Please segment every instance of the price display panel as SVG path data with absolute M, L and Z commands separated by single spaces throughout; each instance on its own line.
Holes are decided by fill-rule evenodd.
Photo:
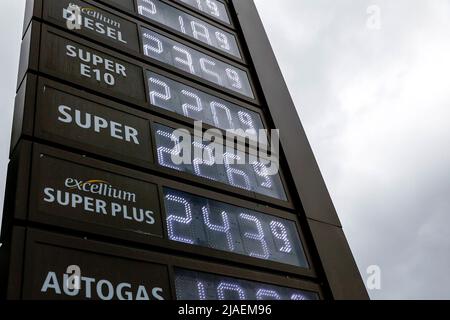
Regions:
M 225 148 L 223 143 L 195 141 L 197 140 L 192 138 L 192 147 L 191 158 L 189 162 L 180 164 L 174 161 L 174 157 L 180 157 L 183 152 L 183 140 L 176 129 L 156 123 L 154 123 L 155 140 L 156 146 L 157 160 L 160 166 L 181 172 L 187 173 L 207 180 L 219 182 L 235 188 L 241 189 L 284 201 L 287 201 L 287 196 L 283 186 L 279 172 L 273 175 L 269 167 L 274 164 L 267 163 L 261 159 L 257 160 L 251 160 L 248 154 L 240 154 L 234 149 Z M 195 158 L 198 154 L 203 155 L 203 158 Z M 217 157 L 222 161 L 216 161 Z
M 74 236 L 68 236 L 36 229 L 13 228 L 14 238 L 11 244 L 12 252 L 23 251 L 25 255 L 12 260 L 11 268 L 20 269 L 24 266 L 24 273 L 12 272 L 9 276 L 8 282 L 18 284 L 9 290 L 7 299 L 68 300 L 89 300 L 104 301 L 119 300 L 138 301 L 163 300 L 317 300 L 321 294 L 319 287 L 312 282 L 272 275 L 262 272 L 250 272 L 242 268 L 223 266 L 216 263 L 184 258 L 152 251 L 125 247 Z M 70 286 L 75 273 L 80 276 L 79 286 Z
M 294 221 L 277 217 L 198 196 L 170 188 L 164 188 L 163 193 L 166 216 L 166 221 L 169 239 L 175 241 L 197 246 L 206 247 L 270 261 L 293 265 L 304 268 L 309 268 L 300 240 L 298 231 Z
M 227 10 L 225 4 L 219 1 L 215 0 L 178 0 L 190 6 L 211 17 L 219 20 L 227 24 L 231 24 L 229 15 Z
M 138 13 L 142 16 L 152 21 L 155 21 L 184 34 L 188 37 L 212 47 L 222 52 L 233 56 L 237 58 L 241 59 L 241 54 L 235 36 L 229 32 L 224 30 L 184 12 L 159 0 L 137 0 L 138 9 Z
M 193 48 L 150 29 L 142 28 L 141 35 L 144 55 L 168 65 L 213 83 L 219 86 L 253 99 L 255 98 L 250 82 L 249 74 L 242 69 L 220 60 Z
M 266 284 L 259 282 L 250 281 L 206 273 L 187 270 L 185 269 L 175 268 L 175 279 L 176 295 L 178 300 L 316 300 L 319 298 L 317 293 L 284 287 Z
M 214 127 L 225 130 L 236 130 L 235 133 L 242 133 L 251 138 L 256 139 L 261 130 L 265 129 L 260 114 L 236 104 L 225 100 L 180 82 L 161 75 L 153 71 L 147 71 L 147 76 L 149 92 L 149 100 L 152 105 L 198 121 L 201 121 Z

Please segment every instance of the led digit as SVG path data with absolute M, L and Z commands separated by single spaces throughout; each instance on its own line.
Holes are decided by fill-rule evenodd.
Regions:
M 172 160 L 172 154 L 176 156 L 180 154 L 181 150 L 178 137 L 172 133 L 161 130 L 156 131 L 157 136 L 163 137 L 167 139 L 174 143 L 174 147 L 170 148 L 163 145 L 158 147 L 157 149 L 158 163 L 162 166 L 170 168 L 179 171 L 183 171 L 180 167 L 174 164 Z M 170 160 L 165 159 L 167 155 Z
M 306 300 L 304 296 L 305 295 L 299 294 L 292 294 L 290 301 L 291 300 Z
M 242 213 L 239 217 L 244 220 L 250 221 L 254 223 L 255 223 L 257 229 L 257 233 L 246 232 L 244 235 L 249 239 L 255 240 L 260 242 L 262 250 L 262 253 L 260 253 L 250 252 L 250 256 L 262 259 L 268 259 L 270 255 L 269 252 L 263 229 L 261 223 L 257 217 L 248 214 Z
M 177 46 L 173 46 L 173 50 L 178 52 L 184 55 L 185 57 L 185 59 L 179 56 L 175 57 L 175 61 L 183 65 L 188 67 L 190 73 L 195 74 L 195 69 L 194 69 L 192 57 L 190 53 L 186 50 Z
M 258 176 L 263 178 L 264 180 L 265 181 L 260 184 L 263 188 L 264 187 L 269 189 L 272 188 L 272 180 L 269 174 L 267 167 L 263 164 L 259 162 L 255 162 L 252 164 L 255 172 Z
M 155 78 L 149 77 L 149 82 L 157 86 L 162 87 L 164 93 L 155 91 L 154 90 L 150 90 L 150 100 L 153 105 L 157 105 L 157 101 L 156 100 L 157 98 L 163 100 L 163 101 L 167 101 L 171 99 L 171 93 L 170 88 L 166 83 Z
M 206 300 L 206 294 L 204 284 L 202 282 L 198 282 L 197 284 L 198 294 L 199 300 Z
M 201 100 L 199 96 L 194 93 L 191 92 L 186 90 L 182 90 L 181 93 L 183 95 L 191 98 L 195 101 L 195 105 L 194 105 L 187 103 L 183 103 L 182 106 L 183 114 L 187 117 L 193 118 L 190 115 L 190 111 L 196 112 L 198 113 L 203 111 L 202 101 Z
M 230 25 L 230 20 L 226 9 L 224 4 L 218 1 L 212 0 L 180 0 L 183 2 L 195 8 L 204 13 L 220 20 Z
M 196 0 L 197 6 L 200 11 L 203 11 L 202 2 L 201 0 Z
M 211 14 L 217 17 L 221 16 L 220 15 L 217 4 L 214 2 L 210 0 L 206 0 L 206 3 L 210 10 L 211 10 Z
M 257 133 L 253 118 L 248 112 L 242 111 L 238 111 L 238 117 L 241 123 L 247 127 L 245 131 L 248 133 L 255 135 Z
M 246 300 L 246 296 L 244 291 L 239 285 L 235 284 L 223 282 L 218 285 L 217 289 L 218 297 L 219 300 L 227 300 L 225 294 L 227 291 L 237 293 L 239 298 L 238 300 Z
M 220 85 L 223 83 L 219 74 L 211 70 L 212 69 L 213 69 L 216 67 L 216 63 L 213 61 L 206 58 L 200 58 L 200 60 L 199 60 L 202 71 L 206 74 L 213 77 L 215 80 L 213 81 L 217 83 Z M 208 69 L 207 65 L 211 68 L 211 69 Z
M 292 247 L 288 237 L 288 233 L 285 226 L 280 222 L 276 221 L 271 221 L 270 224 L 270 228 L 273 235 L 278 239 L 282 240 L 285 244 L 280 248 L 279 249 L 281 252 L 290 253 L 292 252 Z
M 160 54 L 164 51 L 163 44 L 160 39 L 150 34 L 146 33 L 144 33 L 144 38 L 148 40 L 153 41 L 156 45 L 157 46 L 153 46 L 148 43 L 147 42 L 144 46 L 144 54 L 148 56 L 152 56 L 151 52 L 155 53 L 159 55 Z
M 275 290 L 259 289 L 256 294 L 256 299 L 259 300 L 281 300 L 281 298 L 277 292 Z M 267 299 L 268 298 L 270 299 Z
M 148 15 L 154 15 L 158 12 L 157 11 L 155 4 L 150 0 L 142 0 L 142 2 L 150 6 L 150 8 L 144 5 L 139 5 L 138 8 L 138 13 L 145 16 Z
M 250 180 L 248 176 L 244 171 L 234 168 L 231 166 L 233 161 L 230 160 L 234 160 L 239 161 L 240 157 L 236 155 L 227 152 L 227 153 L 224 154 L 224 163 L 228 180 L 229 183 L 233 186 L 243 189 L 247 190 L 251 190 Z M 244 182 L 244 185 L 237 183 L 237 177 L 241 177 Z
M 179 16 L 178 20 L 179 20 L 180 29 L 182 33 L 186 34 L 186 32 L 184 20 L 182 16 Z
M 225 126 L 221 126 L 218 113 L 218 109 L 223 110 L 225 113 L 228 123 L 225 127 L 228 129 L 234 129 L 234 126 L 230 110 L 226 105 L 214 101 L 210 103 L 211 110 L 213 115 L 214 125 L 219 128 L 223 127 Z
M 210 45 L 212 44 L 208 28 L 204 25 L 196 21 L 191 21 L 191 26 L 194 38 L 198 40 L 203 41 L 198 37 L 202 37 L 204 42 L 208 43 Z
M 203 206 L 202 209 L 203 218 L 204 222 L 208 228 L 210 230 L 223 233 L 226 235 L 228 247 L 229 251 L 234 251 L 234 247 L 232 235 L 230 231 L 230 225 L 228 216 L 227 212 L 223 211 L 221 214 L 221 218 L 223 222 L 223 225 L 218 225 L 211 223 L 209 209 L 205 206 Z
M 172 195 L 166 195 L 165 200 L 166 198 L 166 203 L 170 203 L 173 204 L 169 207 L 173 207 L 175 203 L 182 206 L 184 211 L 185 217 L 179 216 L 174 213 L 169 214 L 167 218 L 167 223 L 169 239 L 180 242 L 191 244 L 195 242 L 190 238 L 184 237 L 176 234 L 174 225 L 175 223 L 187 225 L 190 225 L 192 221 L 192 216 L 191 207 L 189 203 L 186 199 Z
M 232 82 L 232 87 L 233 87 L 237 89 L 242 89 L 242 83 L 238 73 L 237 74 L 236 70 L 230 68 L 226 68 L 226 70 L 225 70 L 228 77 Z
M 212 167 L 215 163 L 215 160 L 213 156 L 213 151 L 211 146 L 208 146 L 198 142 L 193 142 L 194 147 L 206 152 L 201 152 L 202 156 L 203 157 L 194 157 L 193 164 L 196 175 L 205 178 L 212 180 L 217 180 L 216 178 L 206 175 L 201 172 L 201 165 L 204 165 Z
M 220 47 L 228 51 L 231 49 L 230 46 L 228 38 L 224 33 L 217 31 L 216 33 L 215 31 L 216 38 L 220 44 Z

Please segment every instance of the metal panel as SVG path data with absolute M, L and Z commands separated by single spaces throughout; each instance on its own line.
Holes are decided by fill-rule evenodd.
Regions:
M 357 267 L 351 251 L 342 228 L 311 220 L 309 220 L 309 224 L 325 273 L 326 277 L 334 299 L 343 300 L 349 300 L 360 299 L 364 300 L 369 298 L 362 279 Z
M 295 215 L 234 197 L 196 187 L 121 167 L 57 149 L 22 140 L 13 158 L 13 162 L 24 161 L 9 173 L 15 186 L 8 186 L 8 190 L 16 190 L 7 197 L 11 202 L 5 215 L 10 220 L 15 219 L 27 224 L 31 222 L 66 230 L 75 230 L 89 235 L 107 237 L 110 241 L 155 248 L 164 252 L 173 251 L 175 255 L 183 252 L 222 261 L 231 261 L 254 268 L 264 269 L 315 278 L 316 273 L 308 245 L 302 231 L 302 227 Z M 191 245 L 169 240 L 166 223 L 162 235 L 162 220 L 167 220 L 167 213 L 165 209 L 162 189 L 166 187 L 172 189 L 235 206 L 290 221 L 295 224 L 310 268 L 305 268 L 196 245 Z M 32 171 L 24 169 L 29 167 L 32 162 Z
M 22 236 L 15 237 L 11 243 L 14 250 L 24 250 L 24 255 L 16 255 L 17 261 L 14 265 L 20 271 L 11 273 L 9 278 L 10 284 L 15 284 L 14 289 L 9 293 L 8 299 L 97 299 L 103 297 L 114 299 L 120 298 L 120 293 L 130 292 L 124 298 L 137 296 L 140 291 L 145 289 L 150 299 L 175 299 L 173 268 L 181 268 L 204 273 L 213 273 L 217 276 L 229 277 L 271 285 L 314 292 L 322 298 L 322 292 L 319 286 L 313 282 L 273 275 L 252 270 L 226 266 L 208 262 L 204 260 L 197 260 L 139 249 L 133 249 L 122 246 L 109 244 L 84 238 L 39 231 L 32 228 L 15 228 L 14 233 Z M 80 266 L 81 276 L 81 291 L 63 289 L 63 280 L 68 266 Z M 98 285 L 103 289 L 102 295 L 96 290 Z M 91 295 L 85 289 L 91 286 Z M 25 267 L 22 275 L 22 260 Z M 119 290 L 110 290 L 111 286 Z

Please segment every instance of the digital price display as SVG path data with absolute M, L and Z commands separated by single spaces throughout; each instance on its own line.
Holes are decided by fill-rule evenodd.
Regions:
M 148 72 L 147 75 L 149 91 L 149 98 L 152 105 L 168 110 L 192 119 L 200 121 L 224 130 L 234 129 L 244 131 L 246 135 L 256 138 L 260 130 L 265 129 L 259 114 L 244 108 L 203 92 L 181 83 L 160 75 L 153 72 Z
M 264 260 L 268 260 L 300 267 L 308 268 L 308 264 L 302 247 L 297 228 L 294 221 L 285 219 L 205 198 L 168 188 L 164 188 L 164 201 L 166 213 L 166 221 L 169 239 L 175 241 L 193 245 L 206 247 L 256 258 Z
M 182 2 L 190 6 L 195 8 L 204 13 L 210 16 L 220 20 L 226 24 L 230 24 L 230 19 L 227 12 L 226 8 L 224 4 L 218 1 L 214 0 L 179 0 Z
M 145 55 L 149 57 L 194 75 L 237 93 L 253 99 L 254 95 L 252 90 L 247 72 L 212 57 L 189 47 L 153 31 L 143 28 L 142 33 L 143 50 Z
M 256 282 L 238 279 L 206 273 L 197 272 L 178 268 L 175 268 L 175 284 L 177 300 L 318 300 L 318 294 L 313 292 L 306 291 Z
M 166 4 L 158 0 L 137 0 L 138 9 L 138 13 L 142 16 L 162 24 L 170 28 L 178 31 L 194 39 L 204 43 L 228 54 L 229 54 L 241 59 L 241 56 L 235 36 L 228 32 L 218 28 L 204 21 L 182 11 L 172 6 Z
M 270 176 L 268 167 L 263 163 L 255 160 L 251 163 L 240 164 L 239 162 L 243 162 L 240 156 L 236 154 L 236 150 L 226 150 L 223 145 L 209 142 L 199 143 L 193 139 L 192 146 L 193 150 L 190 164 L 177 164 L 173 161 L 173 157 L 181 157 L 182 149 L 181 145 L 182 141 L 180 136 L 176 134 L 176 130 L 160 124 L 155 124 L 156 137 L 155 135 L 158 162 L 161 166 L 182 172 L 189 173 L 196 176 L 223 183 L 238 188 L 250 191 L 274 198 L 286 201 L 287 199 L 285 191 L 283 187 L 279 173 Z M 214 154 L 219 150 L 224 150 L 222 163 L 217 163 Z M 204 158 L 195 158 L 195 149 L 199 149 L 200 153 Z

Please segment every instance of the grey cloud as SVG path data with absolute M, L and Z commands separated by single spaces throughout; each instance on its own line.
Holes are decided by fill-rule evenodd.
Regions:
M 450 298 L 448 290 L 450 279 L 446 270 L 450 262 L 450 242 L 446 228 L 450 222 L 450 153 L 448 149 L 450 137 L 450 98 L 448 92 L 450 69 L 447 57 L 450 53 L 450 3 L 446 1 L 380 1 L 286 0 L 278 2 L 276 10 L 272 1 L 256 0 L 257 4 L 302 120 L 332 196 L 362 274 L 373 263 L 382 268 L 382 291 L 370 291 L 372 298 L 386 299 L 401 298 Z M 368 5 L 378 5 L 381 10 L 381 29 L 377 31 L 366 29 Z

